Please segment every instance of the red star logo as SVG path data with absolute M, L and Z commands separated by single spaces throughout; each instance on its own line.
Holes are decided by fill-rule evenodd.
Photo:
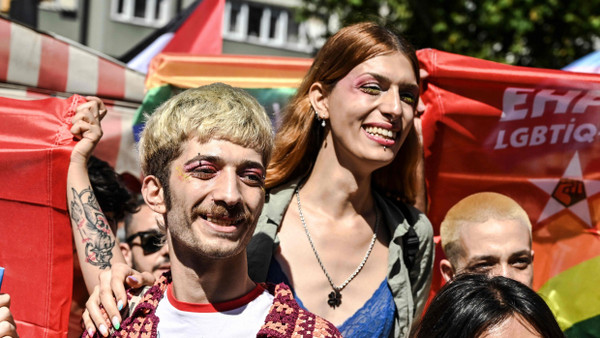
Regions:
M 530 179 L 529 181 L 545 192 L 549 195 L 549 199 L 537 222 L 540 222 L 566 209 L 570 210 L 573 214 L 584 222 L 588 227 L 593 228 L 587 197 L 588 198 L 600 192 L 600 181 L 590 180 L 583 179 L 582 171 L 578 153 L 577 151 L 571 160 L 562 177 L 553 179 Z

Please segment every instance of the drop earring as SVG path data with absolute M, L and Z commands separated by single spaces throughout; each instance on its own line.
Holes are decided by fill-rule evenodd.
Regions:
M 325 119 L 321 117 L 317 111 L 313 108 L 313 109 L 315 112 L 315 114 L 317 121 L 321 121 L 321 125 L 324 129 L 326 127 L 326 123 Z

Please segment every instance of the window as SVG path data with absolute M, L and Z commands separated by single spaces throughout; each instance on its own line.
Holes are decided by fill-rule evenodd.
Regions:
M 292 14 L 290 10 L 286 8 L 281 8 L 258 3 L 237 1 L 226 1 L 223 28 L 223 37 L 231 40 L 240 41 L 293 50 L 307 52 L 312 51 L 312 46 L 309 45 L 304 24 L 295 22 Z
M 261 25 L 261 20 L 263 13 L 263 8 L 257 6 L 251 5 L 247 5 L 249 9 L 248 14 L 249 15 L 247 27 L 247 37 L 260 37 Z
M 77 0 L 41 0 L 39 3 L 39 8 L 50 10 L 73 12 L 77 11 Z
M 292 43 L 301 43 L 300 34 L 300 29 L 299 24 L 292 20 L 289 20 L 288 23 L 287 31 L 288 37 L 288 41 Z M 306 39 L 305 39 L 301 42 L 306 43 Z
M 111 0 L 111 20 L 152 27 L 160 27 L 166 24 L 173 16 L 172 9 L 173 9 L 172 0 Z

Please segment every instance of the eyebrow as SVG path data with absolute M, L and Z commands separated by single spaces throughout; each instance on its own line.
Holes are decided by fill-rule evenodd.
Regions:
M 221 158 L 217 156 L 205 155 L 198 154 L 198 155 L 190 159 L 184 163 L 184 166 L 186 166 L 195 162 L 202 161 L 202 160 L 210 162 L 222 162 Z
M 478 256 L 475 256 L 470 259 L 469 262 L 476 261 L 480 261 L 484 260 L 488 261 L 493 260 L 498 260 L 498 257 L 493 255 L 482 255 Z M 517 256 L 526 255 L 531 256 L 531 252 L 528 250 L 521 250 L 510 254 L 509 258 L 511 258 Z
M 241 162 L 240 162 L 238 166 L 238 167 L 247 168 L 253 168 L 260 169 L 262 172 L 263 170 L 263 176 L 265 171 L 266 170 L 263 165 L 259 162 L 249 160 L 245 160 Z
M 476 256 L 469 259 L 469 262 L 480 261 L 485 261 L 498 260 L 498 257 L 493 255 L 479 255 L 481 256 Z
M 212 155 L 205 155 L 199 154 L 184 163 L 184 167 L 195 162 L 202 161 L 212 162 L 221 164 L 225 161 L 221 157 Z M 237 167 L 248 168 L 258 168 L 264 172 L 265 170 L 264 166 L 260 162 L 249 160 L 244 160 L 235 164 Z
M 509 257 L 509 258 L 511 257 L 524 255 L 531 256 L 531 251 L 529 250 L 523 250 L 512 253 Z

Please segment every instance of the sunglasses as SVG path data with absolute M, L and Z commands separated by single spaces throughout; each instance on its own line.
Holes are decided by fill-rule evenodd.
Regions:
M 126 242 L 131 246 L 139 245 L 143 250 L 144 255 L 152 254 L 160 250 L 164 246 L 165 242 L 165 235 L 157 230 L 151 230 L 149 231 L 144 231 L 133 234 L 126 238 Z M 140 243 L 131 243 L 138 237 L 140 237 Z

